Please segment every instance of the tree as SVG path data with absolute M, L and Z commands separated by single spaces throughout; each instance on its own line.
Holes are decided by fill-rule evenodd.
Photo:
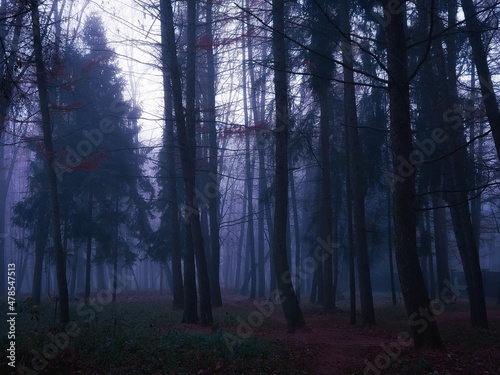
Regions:
M 366 234 L 364 172 L 362 156 L 362 149 L 359 137 L 353 67 L 353 56 L 351 40 L 351 32 L 349 23 L 350 13 L 348 2 L 340 2 L 340 22 L 342 33 L 341 45 L 343 57 L 344 95 L 344 121 L 349 142 L 346 152 L 350 154 L 348 159 L 350 163 L 349 168 L 350 187 L 352 191 L 353 231 L 354 248 L 357 259 L 361 308 L 362 324 L 370 326 L 376 324 L 372 293 L 368 248 Z
M 332 62 L 327 58 L 318 55 L 315 51 L 320 51 L 327 56 L 331 56 L 333 48 L 331 40 L 332 30 L 328 19 L 323 16 L 322 12 L 330 12 L 327 6 L 328 2 L 318 2 L 314 1 L 310 4 L 311 12 L 311 25 L 314 25 L 311 41 L 312 49 L 310 58 L 313 66 L 312 88 L 319 102 L 320 110 L 320 133 L 319 137 L 320 147 L 320 174 L 318 210 L 317 233 L 318 237 L 326 241 L 333 239 L 332 207 L 331 168 L 330 130 L 331 124 L 331 112 L 329 99 L 331 95 L 331 82 L 323 77 L 333 75 L 334 69 Z M 327 253 L 323 255 L 322 274 L 323 284 L 319 287 L 323 289 L 323 309 L 328 310 L 333 310 L 335 306 L 333 287 L 333 264 L 331 254 Z
M 174 105 L 175 120 L 180 152 L 185 192 L 185 198 L 184 217 L 193 247 L 196 260 L 200 302 L 200 322 L 204 325 L 212 324 L 213 320 L 211 306 L 210 285 L 202 232 L 200 222 L 200 216 L 196 193 L 196 165 L 195 161 L 196 145 L 196 136 L 195 132 L 196 118 L 195 106 L 196 58 L 196 1 L 190 0 L 188 4 L 187 51 L 186 111 L 184 115 L 182 88 L 179 66 L 177 59 L 172 6 L 169 1 L 161 1 L 161 10 L 164 15 L 168 55 L 168 60 Z M 185 294 L 185 314 L 189 306 L 192 310 L 193 292 L 185 281 L 185 290 L 189 295 Z M 184 263 L 189 255 L 186 251 Z M 194 317 L 194 313 L 189 311 L 190 315 Z M 194 271 L 194 266 L 188 272 Z M 191 249 L 188 243 L 187 250 Z
M 282 303 L 289 333 L 306 326 L 300 306 L 298 302 L 290 276 L 287 254 L 286 230 L 288 213 L 288 137 L 289 127 L 287 75 L 286 70 L 286 52 L 284 34 L 285 15 L 284 10 L 284 0 L 273 0 L 272 5 L 273 32 L 272 34 L 273 46 L 275 105 L 276 116 L 275 139 L 276 143 L 275 154 L 276 181 L 275 196 L 274 229 L 273 251 L 275 273 L 279 290 L 283 294 Z
M 179 206 L 177 188 L 177 173 L 176 162 L 177 156 L 175 140 L 176 139 L 175 126 L 173 115 L 172 91 L 170 83 L 170 78 L 168 66 L 168 59 L 166 27 L 166 23 L 164 19 L 164 12 L 160 9 L 161 25 L 161 60 L 163 84 L 164 104 L 164 112 L 165 122 L 163 134 L 163 146 L 159 160 L 160 164 L 158 174 L 161 189 L 159 198 L 165 200 L 161 204 L 160 209 L 162 210 L 161 225 L 160 230 L 164 232 L 159 234 L 159 238 L 166 239 L 160 246 L 167 246 L 167 253 L 170 253 L 172 264 L 173 288 L 173 300 L 172 304 L 175 309 L 184 307 L 184 289 L 182 277 L 181 247 L 180 234 L 181 229 L 179 221 Z
M 69 322 L 69 306 L 68 289 L 66 275 L 66 258 L 62 244 L 61 235 L 60 207 L 59 202 L 57 176 L 54 167 L 55 163 L 52 135 L 52 127 L 49 106 L 48 86 L 47 81 L 45 63 L 42 46 L 38 4 L 37 0 L 30 1 L 33 32 L 33 42 L 36 70 L 36 79 L 38 90 L 40 105 L 43 136 L 46 168 L 48 176 L 51 207 L 52 238 L 55 250 L 55 256 L 58 288 L 59 292 L 59 302 L 60 320 L 61 324 L 65 324 Z
M 415 189 L 415 176 L 413 172 L 401 181 L 395 182 L 393 186 L 393 200 L 394 238 L 396 258 L 401 286 L 406 309 L 409 318 L 415 347 L 441 347 L 442 343 L 437 324 L 430 308 L 430 301 L 425 284 L 419 262 L 416 244 Z M 406 39 L 405 35 L 406 15 L 405 4 L 401 11 L 395 14 L 387 13 L 392 19 L 386 19 L 385 29 L 387 41 L 387 66 L 389 78 L 388 86 L 390 102 L 390 116 L 391 148 L 393 155 L 393 171 L 397 176 L 400 159 L 408 160 L 413 148 L 412 143 L 410 116 L 410 105 Z M 418 319 L 422 319 L 426 324 L 423 330 L 413 323 Z M 426 311 L 431 318 L 422 317 L 422 311 Z M 388 7 L 390 2 L 386 0 L 382 2 L 384 7 Z

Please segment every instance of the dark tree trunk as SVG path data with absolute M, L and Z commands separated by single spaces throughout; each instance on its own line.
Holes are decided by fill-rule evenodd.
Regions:
M 199 319 L 197 309 L 197 294 L 196 279 L 193 240 L 191 233 L 190 224 L 185 223 L 185 241 L 184 264 L 184 311 L 182 321 L 183 323 L 194 324 L 198 323 Z
M 43 267 L 43 262 L 48 236 L 49 227 L 44 212 L 40 216 L 37 227 L 35 245 L 35 261 L 33 278 L 32 289 L 32 293 L 33 303 L 36 305 L 40 305 L 41 297 L 42 275 Z
M 357 259 L 358 273 L 360 296 L 362 325 L 372 326 L 376 324 L 373 301 L 370 270 L 367 239 L 366 235 L 364 173 L 362 161 L 361 146 L 358 129 L 358 123 L 356 109 L 356 97 L 353 70 L 353 58 L 351 40 L 344 38 L 341 41 L 343 54 L 344 96 L 344 123 L 349 134 L 349 148 L 346 152 L 350 153 L 350 163 L 349 167 L 350 173 L 352 194 L 353 224 L 353 231 L 354 243 Z M 349 3 L 343 0 L 340 4 L 340 16 L 341 28 L 345 36 L 350 36 L 349 13 Z
M 448 123 L 444 126 L 447 137 L 447 151 L 451 154 L 449 158 L 449 176 L 446 176 L 446 180 L 451 183 L 453 192 L 449 192 L 446 196 L 450 206 L 450 211 L 456 239 L 464 271 L 470 304 L 471 321 L 472 325 L 487 329 L 488 325 L 483 282 L 478 251 L 472 224 L 467 191 L 467 181 L 466 170 L 471 171 L 472 167 L 469 163 L 466 147 L 459 147 L 465 143 L 465 136 L 463 128 L 453 123 Z M 434 43 L 436 68 L 439 77 L 438 84 L 443 112 L 444 114 L 448 108 L 452 108 L 458 97 L 456 70 L 450 67 L 456 67 L 458 53 L 454 38 L 448 38 L 446 41 L 447 49 L 446 61 L 442 44 L 440 40 Z M 437 20 L 439 29 L 444 28 Z
M 247 236 L 246 247 L 247 251 L 245 271 L 251 273 L 250 284 L 250 298 L 253 299 L 256 297 L 256 272 L 254 226 L 253 195 L 253 164 L 251 158 L 250 131 L 248 131 L 245 137 L 245 162 L 246 194 L 247 215 L 248 219 L 247 230 Z M 243 85 L 243 101 L 245 126 L 248 130 L 250 125 L 248 106 L 247 85 L 247 68 L 248 62 L 246 59 L 246 48 L 243 44 L 242 52 L 244 61 L 243 64 L 243 77 L 242 81 Z M 243 286 L 242 293 L 246 293 L 247 287 L 246 281 Z
M 388 193 L 388 254 L 389 264 L 390 280 L 391 290 L 392 302 L 393 306 L 397 306 L 396 292 L 395 287 L 393 257 L 393 238 L 392 227 L 391 202 L 392 198 L 391 193 L 389 188 Z
M 437 208 L 443 206 L 443 201 L 434 195 L 433 198 L 434 214 L 434 218 L 433 222 L 434 226 L 434 243 L 436 255 L 437 283 L 439 294 L 448 289 L 446 282 L 450 281 L 449 263 L 448 254 L 448 241 L 445 208 Z
M 301 261 L 301 251 L 300 228 L 299 219 L 298 214 L 296 192 L 294 175 L 292 170 L 290 170 L 289 173 L 290 188 L 291 194 L 291 201 L 293 214 L 294 226 L 294 232 L 295 254 L 295 271 L 294 273 L 295 289 L 298 301 L 300 302 L 300 297 L 301 281 L 299 276 Z M 335 297 L 334 300 L 335 303 Z
M 211 301 L 210 284 L 208 273 L 208 269 L 200 221 L 200 215 L 197 202 L 196 189 L 196 165 L 195 161 L 196 147 L 196 118 L 195 97 L 196 75 L 196 36 L 197 0 L 188 0 L 187 5 L 187 18 L 188 22 L 187 33 L 186 108 L 186 113 L 185 124 L 177 122 L 177 130 L 179 141 L 184 178 L 186 199 L 189 205 L 186 217 L 190 224 L 195 256 L 200 307 L 200 323 L 203 325 L 211 325 L 213 322 Z
M 209 277 L 203 239 L 200 222 L 200 215 L 197 202 L 195 177 L 196 173 L 195 157 L 196 147 L 195 127 L 196 123 L 195 101 L 196 59 L 196 1 L 188 0 L 187 54 L 186 111 L 185 115 L 182 100 L 182 88 L 179 67 L 177 60 L 172 5 L 169 1 L 162 0 L 161 3 L 166 25 L 166 38 L 168 54 L 168 64 L 170 71 L 176 125 L 184 180 L 186 204 L 184 218 L 189 225 L 187 229 L 191 237 L 196 259 L 196 268 L 198 279 L 200 306 L 200 322 L 204 325 L 212 324 L 212 315 Z M 185 299 L 185 314 L 188 308 L 188 301 Z M 195 270 L 193 265 L 192 271 L 188 269 L 188 273 Z M 186 278 L 186 266 L 184 275 Z M 185 297 L 193 291 L 189 291 Z
M 162 70 L 164 101 L 165 128 L 163 133 L 165 150 L 167 154 L 167 167 L 168 180 L 166 181 L 168 192 L 169 205 L 168 210 L 169 223 L 168 234 L 173 245 L 171 248 L 172 252 L 171 256 L 172 268 L 173 299 L 172 306 L 175 310 L 184 308 L 184 290 L 182 276 L 182 269 L 180 239 L 180 230 L 177 185 L 176 160 L 175 133 L 175 127 L 173 115 L 172 92 L 168 65 L 167 34 L 165 15 L 163 8 L 161 13 L 162 63 Z
M 33 42 L 36 70 L 36 80 L 39 93 L 40 107 L 42 122 L 46 168 L 48 175 L 52 217 L 53 242 L 55 251 L 55 257 L 57 280 L 59 296 L 59 302 L 60 320 L 61 324 L 65 324 L 69 322 L 69 307 L 68 290 L 66 274 L 66 259 L 65 252 L 62 245 L 61 232 L 60 209 L 56 171 L 53 167 L 54 161 L 54 153 L 52 141 L 52 127 L 49 106 L 48 87 L 42 45 L 38 5 L 38 1 L 31 0 L 31 11 L 33 31 Z
M 318 234 L 319 238 L 328 243 L 332 241 L 332 217 L 331 180 L 330 145 L 330 115 L 329 102 L 328 98 L 330 93 L 329 86 L 323 84 L 319 89 L 319 99 L 321 111 L 320 126 L 320 154 L 321 170 L 320 195 L 318 205 Z M 333 310 L 335 306 L 333 291 L 333 263 L 331 253 L 322 255 L 323 279 L 323 310 Z M 324 253 L 326 249 L 322 249 Z
M 258 287 L 257 294 L 260 299 L 265 297 L 265 231 L 264 218 L 265 206 L 263 196 L 266 192 L 267 186 L 267 178 L 265 169 L 264 140 L 256 137 L 256 147 L 258 150 L 258 161 L 259 165 L 258 178 L 258 204 L 257 231 L 257 267 Z M 248 53 L 248 68 L 250 80 L 250 91 L 251 89 L 250 101 L 253 112 L 254 125 L 257 127 L 264 125 L 264 114 L 265 106 L 259 110 L 259 106 L 257 102 L 258 92 L 261 96 L 261 102 L 265 97 L 265 79 L 261 77 L 262 82 L 258 88 L 256 84 L 253 49 L 253 45 L 250 39 L 248 39 L 247 47 Z M 247 13 L 247 22 L 248 28 L 247 33 L 250 37 L 254 32 L 254 28 L 251 24 L 250 14 Z M 247 0 L 247 7 L 249 5 Z
M 275 201 L 273 254 L 275 273 L 279 290 L 282 295 L 282 305 L 289 333 L 306 326 L 300 306 L 298 302 L 290 276 L 290 270 L 287 259 L 286 232 L 288 209 L 288 136 L 289 128 L 288 105 L 288 92 L 286 72 L 286 51 L 284 33 L 284 0 L 272 0 L 273 33 L 274 79 L 276 114 L 276 124 L 275 133 L 276 147 L 275 151 L 276 159 L 276 178 Z
M 85 305 L 89 304 L 90 295 L 91 287 L 91 268 L 92 248 L 93 230 L 92 226 L 93 220 L 93 194 L 91 189 L 88 196 L 87 211 L 87 229 L 86 238 L 86 256 L 85 279 Z
M 437 324 L 430 308 L 430 301 L 421 270 L 417 253 L 416 238 L 415 191 L 415 173 L 409 173 L 403 178 L 393 184 L 393 208 L 395 243 L 396 258 L 402 291 L 407 313 L 410 319 L 413 339 L 415 347 L 441 347 L 442 343 Z M 401 157 L 408 161 L 413 148 L 411 130 L 407 51 L 405 31 L 406 21 L 406 11 L 404 7 L 402 12 L 391 14 L 391 21 L 386 23 L 387 53 L 389 81 L 391 149 L 393 153 L 393 170 L 395 175 L 399 174 L 398 169 Z M 416 319 L 425 323 L 425 329 L 421 329 L 416 323 Z M 426 309 L 428 318 L 422 317 L 422 309 Z M 389 1 L 383 1 L 384 7 L 388 6 Z

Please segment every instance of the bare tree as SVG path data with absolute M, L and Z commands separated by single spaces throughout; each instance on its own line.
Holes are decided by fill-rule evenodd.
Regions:
M 296 296 L 291 278 L 287 276 L 290 272 L 287 256 L 287 242 L 286 238 L 288 217 L 288 135 L 289 129 L 288 96 L 286 65 L 286 53 L 284 33 L 285 14 L 284 9 L 284 0 L 273 0 L 272 5 L 273 31 L 272 35 L 273 43 L 274 71 L 274 79 L 276 114 L 275 138 L 276 142 L 275 157 L 276 178 L 275 201 L 273 254 L 274 260 L 274 267 L 278 287 L 283 296 L 282 305 L 287 323 L 288 331 L 292 332 L 297 329 L 305 327 L 305 323 L 299 303 Z

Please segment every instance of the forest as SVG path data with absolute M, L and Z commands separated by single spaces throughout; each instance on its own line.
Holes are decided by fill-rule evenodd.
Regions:
M 449 375 L 500 374 L 500 3 L 496 0 L 233 0 L 0 0 L 0 238 L 1 374 L 58 375 L 136 374 L 205 375 L 245 374 L 374 375 L 384 374 Z

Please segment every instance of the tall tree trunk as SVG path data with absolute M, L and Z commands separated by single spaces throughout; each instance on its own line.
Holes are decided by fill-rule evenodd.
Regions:
M 168 64 L 167 35 L 166 24 L 164 10 L 161 13 L 162 63 L 162 70 L 164 101 L 165 129 L 164 127 L 163 140 L 167 157 L 167 172 L 168 178 L 166 182 L 167 186 L 169 203 L 168 212 L 169 224 L 168 233 L 173 245 L 171 248 L 172 252 L 171 256 L 172 268 L 173 298 L 172 307 L 175 309 L 182 309 L 184 305 L 184 290 L 182 276 L 181 247 L 177 245 L 180 244 L 180 230 L 177 185 L 176 160 L 175 134 L 172 103 L 172 92 Z
M 472 224 L 467 191 L 467 181 L 466 170 L 470 171 L 472 168 L 469 162 L 466 148 L 460 146 L 465 144 L 465 136 L 462 124 L 446 123 L 445 130 L 448 140 L 446 144 L 448 147 L 447 151 L 451 154 L 449 160 L 450 165 L 448 182 L 451 182 L 453 192 L 447 193 L 447 198 L 450 204 L 450 211 L 456 239 L 464 271 L 470 304 L 471 321 L 472 325 L 487 329 L 488 323 L 485 301 L 483 281 L 480 265 L 479 256 Z M 441 41 L 437 40 L 434 44 L 436 56 L 435 63 L 439 78 L 438 83 L 438 89 L 442 98 L 443 114 L 448 108 L 452 108 L 458 97 L 458 92 L 456 70 L 458 53 L 454 37 L 449 37 L 445 40 L 447 47 L 446 61 Z M 438 19 L 438 30 L 445 29 Z M 452 15 L 451 22 L 456 17 Z
M 349 165 L 352 192 L 353 226 L 354 245 L 356 250 L 360 296 L 362 325 L 372 326 L 376 324 L 373 301 L 368 248 L 366 234 L 364 174 L 362 161 L 361 146 L 358 129 L 358 122 L 356 110 L 356 99 L 353 70 L 353 60 L 352 47 L 350 39 L 350 27 L 349 23 L 350 17 L 349 4 L 346 0 L 340 3 L 340 18 L 341 26 L 344 36 L 341 41 L 343 56 L 344 94 L 344 121 L 349 137 L 350 142 L 348 151 L 350 154 L 350 167 Z
M 294 228 L 295 257 L 295 269 L 294 273 L 295 289 L 298 301 L 300 302 L 300 296 L 301 284 L 299 275 L 301 262 L 301 250 L 300 227 L 298 213 L 296 193 L 295 182 L 293 171 L 294 170 L 290 170 L 289 173 L 290 188 L 291 194 L 291 201 L 293 214 Z M 333 289 L 333 294 L 335 291 Z M 335 297 L 334 302 L 335 304 Z
M 200 214 L 197 202 L 196 189 L 196 160 L 195 156 L 196 152 L 196 118 L 195 97 L 196 75 L 196 36 L 197 0 L 188 0 L 187 5 L 187 49 L 186 92 L 186 109 L 185 128 L 178 122 L 177 134 L 178 133 L 184 177 L 186 198 L 189 203 L 190 207 L 188 205 L 189 212 L 186 217 L 190 224 L 195 256 L 198 285 L 200 309 L 200 323 L 203 325 L 211 325 L 213 322 L 211 301 L 210 284 L 208 273 L 208 269 L 200 221 Z
M 208 271 L 200 222 L 200 216 L 196 194 L 196 166 L 195 162 L 196 144 L 195 130 L 196 120 L 195 104 L 196 44 L 196 0 L 188 0 L 187 56 L 186 107 L 186 117 L 184 113 L 182 98 L 182 88 L 176 50 L 172 5 L 168 0 L 161 0 L 161 10 L 165 20 L 165 32 L 167 44 L 168 56 L 174 106 L 175 121 L 178 135 L 185 190 L 186 203 L 184 217 L 189 226 L 188 227 L 194 249 L 198 279 L 200 303 L 200 322 L 204 325 L 211 324 L 213 320 L 211 307 L 210 284 L 208 276 Z M 185 300 L 185 313 L 189 302 Z
M 356 257 L 353 234 L 353 220 L 352 215 L 353 211 L 352 204 L 351 173 L 350 167 L 351 163 L 350 158 L 350 152 L 348 151 L 351 147 L 350 132 L 345 129 L 345 143 L 346 147 L 345 151 L 346 157 L 346 207 L 347 232 L 348 246 L 349 286 L 350 312 L 350 324 L 352 325 L 356 324 L 357 317 L 356 312 L 357 307 L 356 302 L 356 293 L 355 270 L 355 255 Z
M 207 0 L 206 7 L 206 28 L 205 32 L 208 40 L 207 55 L 207 71 L 208 75 L 207 96 L 208 105 L 206 109 L 206 113 L 207 117 L 206 122 L 209 127 L 209 144 L 210 148 L 209 155 L 209 170 L 210 176 L 213 180 L 213 188 L 209 190 L 208 203 L 210 230 L 211 268 L 211 302 L 214 307 L 218 307 L 222 306 L 222 299 L 220 287 L 220 253 L 219 218 L 219 191 L 218 158 L 217 129 L 215 105 L 216 72 L 213 45 L 213 32 L 212 28 L 213 22 L 213 0 Z
M 274 65 L 274 79 L 276 114 L 276 124 L 275 133 L 276 147 L 275 151 L 276 177 L 275 202 L 273 255 L 275 273 L 279 290 L 283 294 L 282 305 L 289 333 L 306 326 L 300 306 L 298 302 L 290 276 L 290 271 L 287 259 L 286 234 L 288 207 L 288 138 L 289 126 L 288 103 L 288 92 L 286 70 L 286 51 L 284 35 L 284 0 L 272 0 L 272 16 L 274 29 L 272 34 Z
M 430 307 L 430 299 L 424 281 L 419 262 L 416 243 L 415 186 L 415 173 L 410 173 L 407 177 L 393 184 L 393 209 L 396 259 L 399 273 L 400 282 L 407 313 L 411 322 L 411 329 L 415 347 L 441 347 L 442 343 L 438 327 Z M 405 34 L 406 18 L 406 9 L 403 3 L 401 12 L 394 14 L 386 13 L 391 16 L 390 22 L 386 22 L 387 54 L 389 79 L 390 117 L 391 149 L 393 153 L 393 171 L 397 176 L 401 157 L 408 161 L 413 148 L 412 143 L 409 90 L 406 38 Z M 384 7 L 389 6 L 391 0 L 383 0 Z M 422 330 L 417 321 L 425 323 L 425 329 Z M 422 309 L 424 309 L 428 318 L 422 317 Z
M 259 194 L 258 203 L 257 232 L 257 246 L 258 252 L 257 256 L 258 260 L 257 270 L 258 274 L 258 297 L 265 298 L 265 234 L 264 217 L 265 207 L 262 195 L 266 193 L 267 185 L 267 179 L 264 162 L 265 157 L 264 153 L 265 141 L 257 137 L 256 142 L 256 146 L 258 150 L 259 171 L 258 174 L 258 190 Z M 264 116 L 264 109 L 259 107 L 257 101 L 258 89 L 260 89 L 261 99 L 265 100 L 265 78 L 261 77 L 262 83 L 258 88 L 255 79 L 255 68 L 253 50 L 253 44 L 250 37 L 254 35 L 254 28 L 251 22 L 251 18 L 249 13 L 247 13 L 247 33 L 250 38 L 247 38 L 248 64 L 248 68 L 250 80 L 250 91 L 251 89 L 250 101 L 253 112 L 254 125 L 258 128 L 264 125 L 265 121 Z M 249 7 L 249 0 L 247 0 L 247 7 Z
M 332 217 L 331 180 L 330 145 L 330 117 L 329 102 L 328 98 L 330 93 L 329 86 L 322 84 L 320 90 L 320 106 L 321 110 L 320 127 L 320 153 L 321 171 L 320 194 L 318 208 L 319 217 L 318 232 L 319 238 L 328 243 L 332 241 Z M 323 280 L 323 310 L 333 310 L 335 306 L 333 291 L 333 264 L 331 254 L 322 254 Z
M 243 77 L 242 81 L 243 87 L 243 101 L 245 126 L 247 130 L 245 137 L 245 175 L 247 188 L 246 189 L 247 194 L 246 199 L 248 216 L 247 233 L 247 241 L 246 243 L 247 255 L 245 271 L 251 273 L 250 280 L 251 284 L 250 291 L 250 298 L 253 299 L 256 297 L 256 272 L 255 249 L 254 217 L 253 204 L 253 170 L 250 141 L 250 132 L 249 128 L 250 124 L 248 106 L 247 83 L 247 68 L 248 62 L 246 59 L 246 47 L 243 43 L 242 47 L 243 63 Z M 246 292 L 246 284 L 245 282 L 244 287 Z
M 52 127 L 49 106 L 48 87 L 42 45 L 38 5 L 38 1 L 31 0 L 31 11 L 33 31 L 33 42 L 36 70 L 36 78 L 39 95 L 42 122 L 46 168 L 48 173 L 50 197 L 51 202 L 53 239 L 59 296 L 60 324 L 65 324 L 69 322 L 69 307 L 68 290 L 66 274 L 66 261 L 65 252 L 62 245 L 61 233 L 60 210 L 57 179 L 56 173 L 53 167 L 54 159 L 54 153 L 52 141 Z

